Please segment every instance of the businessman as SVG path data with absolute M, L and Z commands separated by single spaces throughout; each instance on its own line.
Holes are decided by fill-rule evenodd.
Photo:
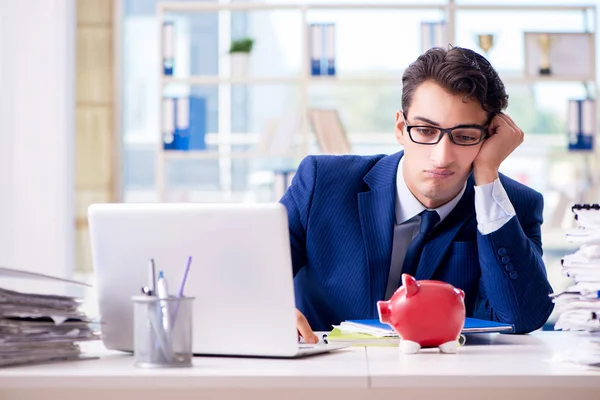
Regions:
M 404 150 L 392 155 L 360 156 L 308 156 L 301 162 L 291 185 L 281 200 L 288 210 L 297 311 L 298 332 L 308 343 L 317 341 L 312 330 L 330 330 L 332 325 L 347 319 L 377 318 L 376 301 L 389 298 L 401 284 L 401 273 L 409 273 L 419 280 L 431 279 L 444 281 L 464 290 L 467 315 L 514 324 L 517 333 L 526 333 L 542 327 L 554 307 L 548 296 L 552 291 L 542 259 L 541 233 L 543 198 L 539 193 L 499 173 L 500 164 L 523 142 L 523 132 L 504 111 L 509 99 L 497 73 L 485 58 L 469 49 L 454 47 L 448 50 L 436 47 L 423 54 L 405 70 L 403 77 L 402 109 L 396 113 L 395 136 Z

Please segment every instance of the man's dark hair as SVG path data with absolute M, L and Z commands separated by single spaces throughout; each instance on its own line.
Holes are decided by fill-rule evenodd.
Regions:
M 492 115 L 504 110 L 508 104 L 508 97 L 503 83 L 495 70 L 483 56 L 469 49 L 457 47 L 453 47 L 448 50 L 438 47 L 427 50 L 405 69 L 402 79 L 403 86 L 402 105 L 404 112 L 408 112 L 416 88 L 422 83 L 429 80 L 433 81 L 452 94 L 465 94 L 465 97 L 477 99 L 485 111 Z

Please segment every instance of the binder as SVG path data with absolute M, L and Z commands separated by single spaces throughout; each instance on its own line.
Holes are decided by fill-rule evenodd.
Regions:
M 446 28 L 444 20 L 439 22 L 421 22 L 421 52 L 423 53 L 431 48 L 436 47 L 444 47 L 445 37 L 445 30 Z
M 202 150 L 206 149 L 205 139 L 206 131 L 206 102 L 205 98 L 197 96 L 167 98 L 163 99 L 163 125 L 162 130 L 164 150 L 176 150 L 180 151 L 195 150 Z
M 569 143 L 568 147 L 570 151 L 579 150 L 593 150 L 594 144 L 594 137 L 596 133 L 596 119 L 595 100 L 591 99 L 570 99 L 568 107 L 568 123 L 567 121 L 569 139 Z
M 335 56 L 335 26 L 333 23 L 325 24 L 325 45 L 326 65 L 327 75 L 332 76 L 336 75 Z
M 342 322 L 337 328 L 343 331 L 353 331 L 356 333 L 360 333 L 378 335 L 382 335 L 379 337 L 396 337 L 398 336 L 390 325 L 382 323 L 376 319 L 366 319 L 362 320 L 350 320 Z M 514 325 L 467 317 L 463 328 L 461 334 L 489 333 L 509 333 L 514 331 Z
M 189 149 L 194 150 L 206 150 L 206 145 L 205 139 L 207 128 L 207 111 L 206 100 L 204 97 L 196 96 L 190 96 L 189 101 L 189 124 L 188 122 Z
M 172 76 L 174 69 L 174 52 L 173 48 L 174 40 L 174 26 L 173 22 L 168 21 L 163 23 L 162 32 L 162 46 L 163 74 L 166 76 Z
M 174 149 L 175 131 L 175 99 L 171 98 L 163 98 L 161 104 L 162 121 L 161 132 L 162 139 L 163 143 L 163 149 L 168 150 Z
M 311 75 L 316 76 L 321 75 L 321 61 L 323 57 L 323 41 L 322 36 L 323 26 L 320 24 L 309 24 L 309 39 L 310 47 L 309 51 L 310 61 Z
M 0 367 L 44 363 L 56 361 L 78 360 L 92 358 L 84 353 L 80 347 L 81 342 L 101 339 L 99 328 L 92 318 L 80 309 L 82 298 L 61 294 L 63 285 L 67 283 L 73 285 L 90 287 L 87 283 L 39 273 L 0 266 Z M 30 288 L 31 281 L 43 281 L 43 290 L 17 291 L 18 281 L 23 281 Z M 60 285 L 53 288 L 53 283 Z

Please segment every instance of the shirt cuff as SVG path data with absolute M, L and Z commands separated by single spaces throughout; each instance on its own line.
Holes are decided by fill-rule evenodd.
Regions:
M 493 182 L 483 185 L 474 187 L 475 191 L 475 204 L 476 216 L 480 233 L 484 235 L 494 232 L 499 229 L 516 214 L 513 206 L 498 177 Z

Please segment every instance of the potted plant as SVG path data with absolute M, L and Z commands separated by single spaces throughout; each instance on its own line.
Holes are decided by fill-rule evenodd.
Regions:
M 234 77 L 246 76 L 248 69 L 249 55 L 253 48 L 254 40 L 248 37 L 238 39 L 234 40 L 231 43 L 229 52 L 230 56 L 231 68 L 231 76 Z

